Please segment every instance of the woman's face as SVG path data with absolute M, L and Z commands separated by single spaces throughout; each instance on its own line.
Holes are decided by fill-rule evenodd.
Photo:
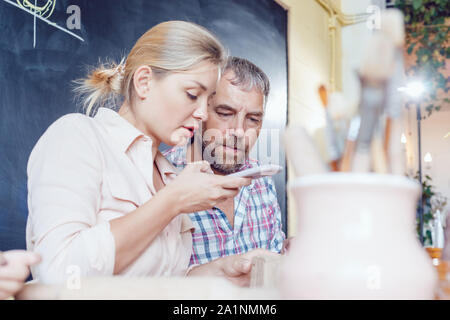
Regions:
M 207 106 L 208 98 L 214 93 L 218 79 L 218 66 L 206 61 L 196 65 L 188 71 L 178 72 L 171 72 L 159 79 L 155 78 L 149 67 L 140 67 L 136 72 L 134 78 L 134 87 L 137 94 L 134 110 L 136 127 L 156 140 L 171 146 L 186 144 L 200 125 L 200 121 L 207 120 Z

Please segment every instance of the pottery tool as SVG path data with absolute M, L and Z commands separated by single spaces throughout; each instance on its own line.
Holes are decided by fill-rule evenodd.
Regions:
M 359 106 L 361 121 L 356 142 L 355 150 L 351 165 L 352 171 L 359 172 L 366 172 L 371 171 L 371 159 L 377 161 L 384 161 L 385 157 L 383 148 L 376 148 L 372 151 L 379 153 L 371 156 L 371 147 L 376 129 L 379 124 L 379 120 L 384 108 L 386 88 L 387 83 L 392 73 L 394 58 L 394 47 L 391 39 L 380 33 L 375 33 L 370 40 L 359 71 L 359 76 L 361 84 L 361 98 Z M 375 168 L 383 167 L 385 164 L 376 164 Z
M 405 36 L 404 17 L 401 11 L 397 9 L 389 9 L 381 14 L 381 25 L 380 32 L 387 36 L 392 40 L 395 47 L 394 58 L 394 72 L 387 86 L 385 111 L 386 113 L 386 124 L 384 130 L 384 150 L 387 155 L 391 173 L 400 175 L 404 175 L 406 159 L 400 140 L 402 129 L 402 114 L 404 102 L 403 96 L 397 89 L 405 85 L 405 77 L 403 51 L 405 40 Z
M 312 174 L 319 174 L 326 173 L 328 170 L 326 165 L 322 159 L 311 138 L 303 128 L 299 126 L 288 126 L 284 133 L 284 142 L 287 156 L 294 169 L 294 173 L 296 177 Z
M 334 130 L 336 137 L 336 142 L 337 148 L 339 152 L 340 157 L 339 162 L 339 166 L 341 165 L 344 148 L 346 141 L 348 133 L 347 131 L 354 112 L 352 107 L 346 100 L 341 92 L 336 91 L 329 94 L 328 101 L 328 106 L 327 108 L 332 119 L 333 120 Z
M 383 145 L 383 141 L 381 133 L 382 131 L 379 125 L 379 127 L 375 129 L 374 135 L 371 144 L 371 156 L 372 170 L 377 173 L 384 174 L 388 174 L 388 163 L 386 153 Z
M 341 156 L 341 152 L 340 152 L 336 134 L 333 119 L 331 118 L 328 106 L 329 106 L 328 97 L 327 91 L 324 85 L 321 85 L 318 90 L 319 96 L 321 100 L 322 104 L 325 111 L 326 122 L 325 135 L 325 143 L 328 156 L 329 165 L 332 171 L 338 171 L 339 169 L 338 163 Z
M 343 154 L 340 165 L 340 171 L 346 172 L 351 171 L 351 164 L 355 148 L 356 140 L 358 135 L 360 124 L 360 119 L 361 121 L 359 114 L 351 120 L 348 132 Z

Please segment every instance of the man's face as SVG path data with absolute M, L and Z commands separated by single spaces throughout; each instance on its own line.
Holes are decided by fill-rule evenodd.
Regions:
M 233 85 L 230 81 L 234 78 L 234 71 L 227 71 L 221 78 L 216 89 L 216 93 L 210 99 L 208 105 L 208 120 L 203 123 L 203 135 L 202 142 L 203 158 L 211 164 L 212 168 L 219 172 L 226 174 L 232 173 L 238 171 L 243 165 L 258 137 L 262 124 L 264 112 L 263 106 L 264 102 L 263 94 L 256 88 L 246 92 L 242 87 Z

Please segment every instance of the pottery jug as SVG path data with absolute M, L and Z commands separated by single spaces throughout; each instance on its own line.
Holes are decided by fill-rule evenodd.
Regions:
M 419 184 L 405 177 L 370 173 L 336 173 L 306 176 L 298 178 L 288 185 L 294 197 L 298 216 L 297 233 L 290 246 L 289 252 L 283 260 L 280 275 L 280 291 L 283 297 L 289 299 L 432 299 L 437 282 L 437 275 L 428 256 L 418 240 L 415 224 L 416 216 L 416 206 L 420 191 Z

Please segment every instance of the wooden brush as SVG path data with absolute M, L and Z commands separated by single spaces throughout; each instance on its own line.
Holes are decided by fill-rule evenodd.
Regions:
M 326 89 L 324 85 L 321 85 L 318 90 L 319 96 L 321 100 L 324 111 L 325 109 L 326 123 L 325 133 L 326 139 L 326 148 L 329 159 L 329 164 L 332 171 L 339 171 L 339 160 L 341 156 L 337 142 L 337 138 L 335 130 L 333 121 L 330 115 L 328 108 L 328 94 Z
M 352 167 L 352 161 L 355 150 L 356 140 L 358 135 L 360 124 L 360 116 L 358 115 L 351 120 L 347 135 L 346 143 L 344 148 L 344 152 L 341 160 L 340 167 L 340 171 L 346 172 L 351 171 Z
M 361 98 L 359 107 L 361 120 L 354 155 L 352 162 L 352 171 L 361 172 L 367 172 L 374 168 L 375 170 L 386 166 L 382 163 L 373 164 L 372 161 L 385 161 L 384 149 L 376 147 L 372 150 L 372 140 L 379 124 L 379 120 L 384 108 L 386 88 L 387 83 L 392 73 L 394 58 L 394 47 L 391 39 L 380 33 L 375 33 L 370 40 L 359 71 L 359 76 L 361 84 Z M 380 139 L 379 135 L 375 135 L 375 139 Z M 371 151 L 378 153 L 371 156 Z M 374 142 L 377 145 L 382 142 Z

